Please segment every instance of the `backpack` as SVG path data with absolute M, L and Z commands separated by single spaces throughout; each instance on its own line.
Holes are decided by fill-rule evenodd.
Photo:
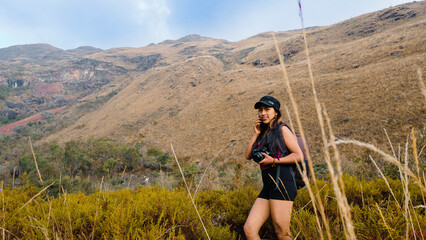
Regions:
M 305 147 L 303 143 L 303 139 L 300 135 L 296 133 L 296 136 L 298 144 L 302 151 L 303 155 L 303 161 L 297 163 L 299 166 L 302 172 L 306 171 L 306 174 L 309 179 L 310 175 L 310 172 L 307 158 L 310 153 L 310 147 L 308 142 L 306 138 L 306 144 L 308 149 L 305 149 Z M 305 183 L 303 180 L 302 176 L 299 171 L 295 163 L 293 167 L 293 168 L 297 189 L 299 189 L 305 187 Z M 305 168 L 304 170 L 303 164 L 305 164 Z
M 292 164 L 293 174 L 295 181 L 295 182 L 297 189 L 300 189 L 306 186 L 301 175 L 296 165 L 297 164 L 298 164 L 302 172 L 306 171 L 306 175 L 307 175 L 309 179 L 310 175 L 310 174 L 307 157 L 310 153 L 310 147 L 308 142 L 306 139 L 307 147 L 309 148 L 305 149 L 305 148 L 302 137 L 297 133 L 295 133 L 299 147 L 301 148 L 303 155 L 303 161 L 296 163 Z M 288 149 L 283 140 L 283 136 L 281 131 L 280 137 L 280 141 L 279 142 L 281 146 L 282 149 L 286 152 L 288 152 Z M 285 126 L 290 129 L 293 133 L 293 131 L 285 124 L 282 125 Z M 303 164 L 304 163 L 306 168 L 304 171 Z

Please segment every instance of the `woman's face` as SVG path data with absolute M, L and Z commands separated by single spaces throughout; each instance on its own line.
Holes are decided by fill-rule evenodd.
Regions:
M 267 105 L 262 105 L 258 110 L 258 114 L 261 121 L 265 124 L 269 124 L 277 115 L 277 113 L 273 107 L 265 106 Z

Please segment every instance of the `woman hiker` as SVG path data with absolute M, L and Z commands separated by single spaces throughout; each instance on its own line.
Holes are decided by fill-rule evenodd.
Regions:
M 253 107 L 258 110 L 258 117 L 253 125 L 254 133 L 245 151 L 245 159 L 252 159 L 259 164 L 262 174 L 263 187 L 254 204 L 244 225 L 244 231 L 248 240 L 260 239 L 259 230 L 266 220 L 271 216 L 276 234 L 279 239 L 291 239 L 289 228 L 293 203 L 297 194 L 297 190 L 295 182 L 293 164 L 302 161 L 303 154 L 293 133 L 281 120 L 280 102 L 272 96 L 263 96 Z

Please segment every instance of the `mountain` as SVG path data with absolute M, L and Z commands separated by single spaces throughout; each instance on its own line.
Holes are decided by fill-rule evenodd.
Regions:
M 42 59 L 45 57 L 53 54 L 57 54 L 63 52 L 63 50 L 52 46 L 48 44 L 30 44 L 26 45 L 18 45 L 0 49 L 0 60 L 9 61 L 18 59 L 22 58 L 26 58 L 35 60 L 38 59 Z
M 0 60 L 7 61 L 15 61 L 24 59 L 29 60 L 37 60 L 56 59 L 69 58 L 72 56 L 81 57 L 85 55 L 92 54 L 103 50 L 98 48 L 87 46 L 83 46 L 75 49 L 67 50 L 63 50 L 47 44 L 38 43 L 40 44 L 36 44 L 18 45 L 0 49 Z
M 70 52 L 43 45 L 30 53 L 23 54 L 22 47 L 0 49 L 0 53 L 7 52 L 7 57 L 1 57 L 0 68 L 0 84 L 11 80 L 10 69 L 16 69 L 16 74 L 33 86 L 40 81 L 63 84 L 63 89 L 56 93 L 63 95 L 66 102 L 59 118 L 72 118 L 76 121 L 44 138 L 42 142 L 54 140 L 63 143 L 72 139 L 86 139 L 92 137 L 110 137 L 125 142 L 141 142 L 169 151 L 171 142 L 179 156 L 190 156 L 192 161 L 208 161 L 223 148 L 222 160 L 242 159 L 244 149 L 252 134 L 252 125 L 257 115 L 253 105 L 260 97 L 267 94 L 277 97 L 282 102 L 284 121 L 289 122 L 285 108 L 289 109 L 292 122 L 296 123 L 271 33 L 262 33 L 237 42 L 192 35 L 176 40 L 169 40 L 139 48 L 119 48 L 105 50 L 86 48 Z M 394 144 L 403 144 L 412 126 L 418 133 L 425 130 L 425 102 L 420 90 L 417 70 L 425 68 L 426 3 L 422 1 L 402 5 L 367 14 L 329 26 L 306 29 L 312 69 L 319 100 L 325 106 L 336 136 L 370 142 L 385 150 L 390 150 L 384 128 Z M 315 161 L 322 161 L 322 139 L 314 103 L 302 30 L 275 33 L 287 69 L 293 93 L 298 104 L 304 129 L 312 146 Z M 363 157 L 372 153 L 351 147 L 342 147 L 343 158 Z M 104 96 L 110 96 L 107 102 L 83 112 L 88 103 L 95 103 Z M 22 103 L 24 99 L 33 96 L 34 92 L 27 92 L 13 98 L 14 104 Z M 43 57 L 49 55 L 58 56 L 59 62 Z M 33 62 L 42 58 L 45 62 Z

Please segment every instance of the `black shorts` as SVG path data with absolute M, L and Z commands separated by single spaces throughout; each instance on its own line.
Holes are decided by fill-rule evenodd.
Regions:
M 259 198 L 268 199 L 284 200 L 289 201 L 294 201 L 297 194 L 297 189 L 294 178 L 292 166 L 288 165 L 280 165 L 262 170 L 262 174 L 263 188 L 258 196 Z M 277 171 L 279 176 L 277 177 Z

